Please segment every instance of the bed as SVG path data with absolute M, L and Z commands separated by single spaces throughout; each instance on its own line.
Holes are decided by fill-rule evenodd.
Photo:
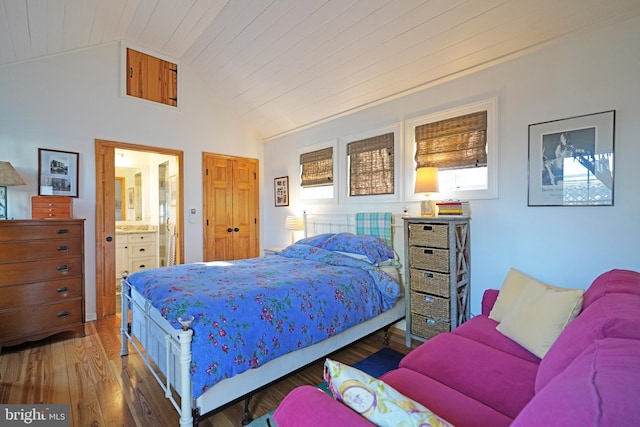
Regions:
M 179 413 L 181 426 L 197 425 L 200 420 L 236 401 L 245 399 L 245 417 L 248 418 L 248 400 L 253 392 L 361 338 L 400 321 L 405 315 L 404 289 L 399 278 L 397 256 L 391 247 L 393 220 L 390 214 L 363 213 L 336 225 L 310 221 L 305 214 L 305 237 L 274 255 L 244 260 L 180 265 L 138 272 L 122 280 L 122 355 L 128 355 L 129 345 L 139 353 L 163 389 L 167 398 Z

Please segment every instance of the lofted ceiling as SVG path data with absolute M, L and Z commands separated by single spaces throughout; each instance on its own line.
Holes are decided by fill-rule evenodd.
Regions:
M 0 0 L 0 66 L 43 56 L 121 41 L 188 65 L 201 77 L 215 96 L 235 111 L 259 132 L 265 140 L 316 123 L 527 53 L 567 37 L 605 25 L 640 16 L 640 0 L 227 0 Z

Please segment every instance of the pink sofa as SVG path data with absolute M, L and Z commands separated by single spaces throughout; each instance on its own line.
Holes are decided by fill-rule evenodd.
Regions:
M 459 427 L 482 426 L 560 426 L 564 427 L 581 426 L 637 426 L 640 422 L 640 273 L 627 270 L 613 270 L 599 276 L 585 292 L 582 311 L 563 331 L 542 360 L 496 330 L 497 322 L 487 317 L 498 295 L 498 290 L 487 290 L 483 295 L 482 314 L 474 317 L 450 333 L 443 333 L 424 343 L 403 358 L 398 369 L 389 372 L 379 378 L 403 394 L 421 403 L 438 415 Z M 312 386 L 301 386 L 289 393 L 276 410 L 274 418 L 279 427 L 331 426 L 372 426 L 367 420 L 341 403 Z

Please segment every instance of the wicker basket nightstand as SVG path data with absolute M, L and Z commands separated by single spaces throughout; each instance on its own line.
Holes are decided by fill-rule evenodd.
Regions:
M 470 218 L 457 217 L 415 218 L 405 218 L 405 242 L 406 276 L 410 282 L 410 293 L 407 305 L 407 345 L 410 345 L 411 338 L 426 340 L 442 332 L 450 331 L 470 317 Z

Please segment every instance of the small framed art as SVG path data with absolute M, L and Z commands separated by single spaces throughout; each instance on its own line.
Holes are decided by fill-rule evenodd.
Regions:
M 176 206 L 177 202 L 177 177 L 178 176 L 174 175 L 169 177 L 169 205 L 172 206 Z
M 44 196 L 45 195 L 78 197 L 78 187 L 79 153 L 54 150 L 39 148 L 38 176 L 38 195 Z
M 614 201 L 614 144 L 615 110 L 529 125 L 529 165 L 528 206 L 612 206 Z
M 283 177 L 279 177 L 274 179 L 274 185 L 275 205 L 276 207 L 285 206 L 289 206 L 289 192 L 288 175 Z

